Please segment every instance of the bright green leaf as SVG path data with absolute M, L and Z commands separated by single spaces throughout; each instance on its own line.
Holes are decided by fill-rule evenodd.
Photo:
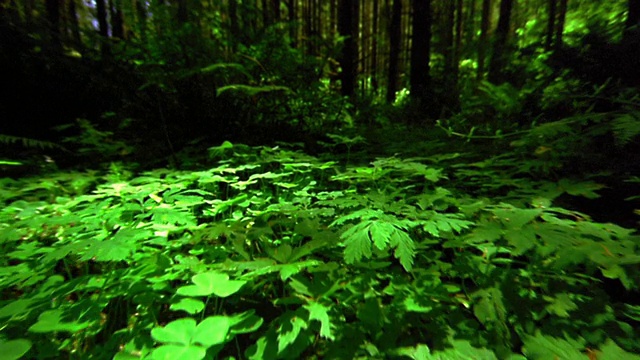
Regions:
M 63 331 L 73 333 L 80 331 L 86 328 L 92 324 L 88 321 L 82 322 L 71 321 L 69 322 L 63 321 L 63 310 L 50 310 L 42 313 L 38 318 L 37 322 L 29 328 L 29 331 L 37 333 L 44 333 L 58 331 Z
M 238 280 L 229 280 L 229 276 L 225 274 L 212 271 L 209 272 L 198 274 L 192 277 L 192 282 L 196 285 L 183 286 L 177 289 L 177 294 L 185 296 L 209 296 L 213 294 L 220 297 L 227 297 L 238 292 L 243 285 L 246 284 L 246 281 Z
M 181 359 L 198 360 L 203 359 L 206 355 L 206 351 L 204 348 L 197 346 L 169 345 L 163 345 L 153 350 L 151 354 L 151 359 L 156 360 L 174 360 Z
M 193 315 L 200 312 L 204 309 L 205 305 L 202 301 L 190 298 L 183 298 L 177 303 L 172 304 L 169 309 L 176 311 L 181 310 Z
M 178 344 L 186 346 L 191 345 L 191 340 L 196 330 L 196 321 L 191 318 L 183 318 L 171 322 L 163 327 L 156 327 L 151 330 L 151 335 L 153 339 L 159 342 L 173 344 Z
M 321 324 L 320 335 L 325 338 L 333 340 L 334 338 L 331 332 L 331 328 L 332 324 L 330 320 L 328 312 L 331 309 L 317 302 L 311 302 L 303 307 L 309 311 L 309 320 L 318 320 Z
M 19 359 L 31 349 L 32 345 L 31 341 L 24 339 L 16 339 L 7 341 L 3 340 L 0 340 L 0 357 L 4 360 L 15 360 Z
M 219 315 L 208 317 L 199 323 L 192 338 L 192 343 L 201 345 L 208 348 L 214 345 L 223 344 L 225 341 L 229 332 L 230 326 L 230 321 L 228 317 Z

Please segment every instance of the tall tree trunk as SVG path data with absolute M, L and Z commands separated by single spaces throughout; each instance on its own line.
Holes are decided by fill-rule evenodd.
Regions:
M 228 5 L 228 11 L 230 31 L 231 36 L 229 41 L 230 43 L 231 51 L 235 52 L 237 48 L 237 44 L 240 40 L 240 27 L 238 15 L 238 5 L 237 0 L 229 0 Z
M 508 53 L 507 49 L 510 30 L 510 22 L 513 5 L 513 0 L 501 0 L 500 9 L 500 15 L 494 41 L 493 52 L 489 66 L 489 81 L 496 84 L 502 84 L 505 80 L 505 76 L 504 71 L 507 65 Z
M 136 26 L 140 32 L 140 36 L 142 40 L 142 43 L 146 43 L 147 37 L 147 23 L 148 15 L 145 0 L 135 0 L 135 10 L 137 17 L 137 22 Z
M 46 13 L 51 37 L 51 41 L 52 47 L 56 50 L 60 51 L 62 49 L 61 34 L 60 28 L 61 24 L 61 0 L 45 0 L 46 9 Z
M 479 81 L 483 80 L 484 76 L 485 68 L 485 64 L 487 53 L 487 49 L 489 46 L 489 29 L 491 13 L 491 0 L 483 0 L 482 4 L 481 21 L 481 29 L 478 50 L 478 57 L 477 80 Z
M 297 31 L 298 27 L 293 25 L 297 19 L 296 4 L 296 0 L 287 0 L 286 4 L 288 11 L 288 17 L 290 33 L 291 43 L 291 47 L 297 47 L 298 42 L 298 38 Z
M 72 38 L 76 48 L 80 50 L 82 47 L 82 42 L 80 32 L 79 22 L 77 13 L 76 0 L 69 0 L 68 9 L 68 14 L 70 25 Z
M 444 23 L 442 27 L 442 32 L 441 36 L 444 48 L 443 50 L 444 64 L 444 86 L 447 102 L 444 107 L 449 107 L 448 100 L 452 98 L 455 92 L 455 84 L 457 81 L 455 67 L 455 41 L 454 37 L 455 27 L 455 0 L 450 0 L 445 2 L 444 7 Z
M 186 24 L 189 20 L 189 16 L 188 9 L 187 0 L 178 0 L 177 3 L 178 7 L 177 11 L 177 15 L 176 17 L 178 21 L 178 23 L 182 24 Z
M 431 0 L 412 0 L 413 17 L 412 26 L 412 40 L 410 64 L 410 81 L 411 97 L 422 105 L 426 105 L 431 91 L 430 86 L 430 70 L 432 14 L 431 4 Z
M 566 16 L 568 5 L 568 0 L 560 0 L 558 11 L 558 18 L 556 27 L 555 46 L 556 49 L 563 47 L 563 36 Z
M 272 0 L 273 14 L 274 23 L 275 22 L 279 22 L 281 19 L 280 10 L 281 4 L 281 0 Z
M 372 19 L 372 32 L 371 55 L 371 83 L 373 92 L 377 94 L 378 86 L 378 43 L 379 21 L 378 17 L 379 13 L 379 0 L 373 0 Z
M 398 77 L 399 59 L 401 44 L 401 36 L 402 26 L 401 22 L 402 8 L 402 0 L 393 0 L 391 19 L 389 26 L 389 41 L 390 45 L 389 58 L 388 75 L 387 94 L 386 98 L 387 102 L 391 103 L 395 101 L 395 98 L 398 87 Z
M 98 32 L 101 37 L 101 49 L 103 57 L 108 57 L 110 54 L 109 44 L 108 41 L 109 35 L 109 31 L 107 17 L 107 8 L 105 0 L 96 0 L 96 5 L 98 25 Z
M 357 30 L 354 24 L 354 20 L 356 0 L 340 0 L 338 11 L 338 30 L 340 35 L 345 38 L 343 45 L 340 63 L 342 70 L 340 78 L 341 80 L 341 89 L 342 95 L 351 97 L 355 94 L 356 82 L 357 48 Z
M 115 0 L 109 0 L 109 12 L 111 23 L 111 37 L 118 39 L 125 39 L 124 22 L 123 15 L 122 11 L 120 7 L 121 5 L 119 1 Z
M 555 33 L 555 27 L 557 15 L 557 0 L 548 0 L 548 15 L 547 30 L 545 42 L 545 50 L 551 50 L 553 44 L 553 40 Z

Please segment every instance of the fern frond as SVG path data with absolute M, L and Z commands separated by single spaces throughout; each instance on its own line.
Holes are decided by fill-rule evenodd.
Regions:
M 615 138 L 618 145 L 623 146 L 627 144 L 635 137 L 640 134 L 640 112 L 630 112 L 632 113 L 627 113 L 613 120 L 612 127 Z
M 216 92 L 217 96 L 219 96 L 223 93 L 228 91 L 232 91 L 249 96 L 254 96 L 259 94 L 278 91 L 282 91 L 286 93 L 291 92 L 290 88 L 283 86 L 254 86 L 239 84 L 232 84 L 234 85 L 229 85 L 218 88 Z
M 0 134 L 0 145 L 13 145 L 19 143 L 23 146 L 27 148 L 53 149 L 63 149 L 63 147 L 59 145 L 52 142 L 39 140 L 23 137 Z

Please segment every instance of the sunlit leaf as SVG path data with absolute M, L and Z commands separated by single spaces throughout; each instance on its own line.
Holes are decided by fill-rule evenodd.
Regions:
M 206 296 L 215 295 L 221 297 L 227 297 L 236 293 L 247 282 L 242 280 L 229 280 L 229 276 L 225 274 L 213 271 L 199 274 L 192 277 L 192 282 L 196 285 L 191 285 L 183 286 L 177 289 L 177 293 L 184 296 Z

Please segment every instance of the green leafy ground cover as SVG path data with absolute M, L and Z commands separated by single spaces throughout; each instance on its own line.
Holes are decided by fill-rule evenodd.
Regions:
M 347 359 L 640 359 L 640 303 L 611 297 L 602 281 L 618 282 L 625 292 L 637 291 L 640 272 L 640 238 L 634 229 L 592 221 L 588 215 L 556 205 L 559 196 L 597 197 L 601 184 L 573 179 L 535 180 L 525 175 L 554 160 L 522 161 L 514 152 L 477 161 L 463 153 L 441 152 L 417 157 L 383 156 L 369 162 L 310 156 L 294 147 L 253 147 L 228 143 L 210 149 L 210 167 L 200 171 L 154 170 L 135 175 L 114 164 L 108 172 L 62 173 L 21 180 L 3 179 L 0 188 L 0 241 L 2 245 L 0 358 L 7 359 Z

